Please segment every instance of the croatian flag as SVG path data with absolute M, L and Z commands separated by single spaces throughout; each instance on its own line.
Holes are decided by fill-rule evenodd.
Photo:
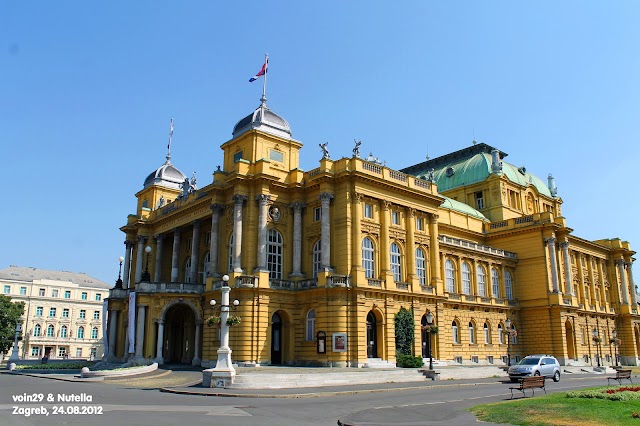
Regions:
M 268 57 L 266 57 L 265 60 L 265 62 L 261 69 L 254 77 L 250 78 L 249 82 L 252 82 L 256 80 L 260 77 L 265 75 L 267 71 L 268 63 Z

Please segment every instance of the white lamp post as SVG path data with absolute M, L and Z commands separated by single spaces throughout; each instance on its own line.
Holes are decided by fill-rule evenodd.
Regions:
M 12 353 L 9 359 L 9 361 L 19 361 L 18 340 L 22 330 L 22 322 L 19 318 L 16 324 L 16 327 L 14 339 L 14 345 L 12 351 Z
M 507 333 L 506 335 L 508 340 L 507 341 L 508 362 L 507 365 L 511 367 L 511 356 L 510 352 L 511 336 L 511 322 L 509 318 L 507 318 L 505 322 L 506 330 L 507 328 Z

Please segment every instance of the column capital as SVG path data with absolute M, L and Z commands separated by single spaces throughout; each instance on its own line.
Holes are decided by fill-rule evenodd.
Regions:
M 154 236 L 154 239 L 157 241 L 163 241 L 165 239 L 166 235 L 162 234 L 158 234 Z
M 619 266 L 624 267 L 626 263 L 624 259 L 616 259 L 615 262 L 616 265 Z
M 407 208 L 409 215 L 409 217 L 414 218 L 416 215 L 417 210 L 414 208 Z
M 568 249 L 568 248 L 570 245 L 571 244 L 567 241 L 563 241 L 559 243 L 559 246 L 563 249 Z
M 136 239 L 139 244 L 142 243 L 142 244 L 146 243 L 147 239 L 148 239 L 147 237 L 142 235 L 138 235 Z
M 225 209 L 225 205 L 215 203 L 210 205 L 210 209 L 211 209 L 213 213 L 218 213 L 218 214 Z
M 547 245 L 554 245 L 556 241 L 556 238 L 554 237 L 547 237 L 549 238 L 545 238 L 544 240 Z
M 330 202 L 330 200 L 334 198 L 334 195 L 332 193 L 326 192 L 322 192 L 319 196 L 320 200 L 323 202 Z
M 131 240 L 125 240 L 124 243 L 126 247 L 130 247 L 134 245 L 135 242 Z
M 428 214 L 431 222 L 433 223 L 437 223 L 438 219 L 439 219 L 439 215 L 436 213 L 430 213 Z
M 160 318 L 159 318 L 155 320 L 156 323 L 160 325 L 163 325 L 164 323 L 164 319 Z
M 255 200 L 259 202 L 260 205 L 266 205 L 270 200 L 271 196 L 267 194 L 260 194 L 255 196 Z
M 289 204 L 289 208 L 295 209 L 293 210 L 295 211 L 300 211 L 304 208 L 306 207 L 306 203 L 300 202 L 293 202 Z
M 392 204 L 392 203 L 386 200 L 382 200 L 382 209 L 385 210 L 389 210 Z
M 239 194 L 235 194 L 234 196 L 233 194 L 232 200 L 233 200 L 235 205 L 241 205 L 246 201 L 248 200 L 248 197 L 244 195 Z
M 199 227 L 202 221 L 199 219 L 195 219 L 197 220 L 194 220 L 190 223 L 195 227 Z

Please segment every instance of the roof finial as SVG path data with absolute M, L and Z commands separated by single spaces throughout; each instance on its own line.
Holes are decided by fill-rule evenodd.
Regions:
M 428 151 L 428 144 L 427 146 L 427 151 L 426 160 L 429 161 L 430 159 L 430 157 Z
M 167 146 L 168 152 L 166 158 L 166 163 L 169 164 L 170 162 L 171 157 L 170 150 L 172 139 L 173 132 L 174 128 L 174 122 L 173 118 L 171 118 L 170 125 L 170 130 L 169 137 L 168 148 Z

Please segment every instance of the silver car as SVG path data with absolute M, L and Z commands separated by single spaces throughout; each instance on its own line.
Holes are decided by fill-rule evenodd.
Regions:
M 541 355 L 529 355 L 519 361 L 516 365 L 509 367 L 508 372 L 510 378 L 512 382 L 517 382 L 520 378 L 528 376 L 544 376 L 549 378 L 553 378 L 554 382 L 558 382 L 560 379 L 560 366 L 558 361 L 554 356 L 543 354 Z

